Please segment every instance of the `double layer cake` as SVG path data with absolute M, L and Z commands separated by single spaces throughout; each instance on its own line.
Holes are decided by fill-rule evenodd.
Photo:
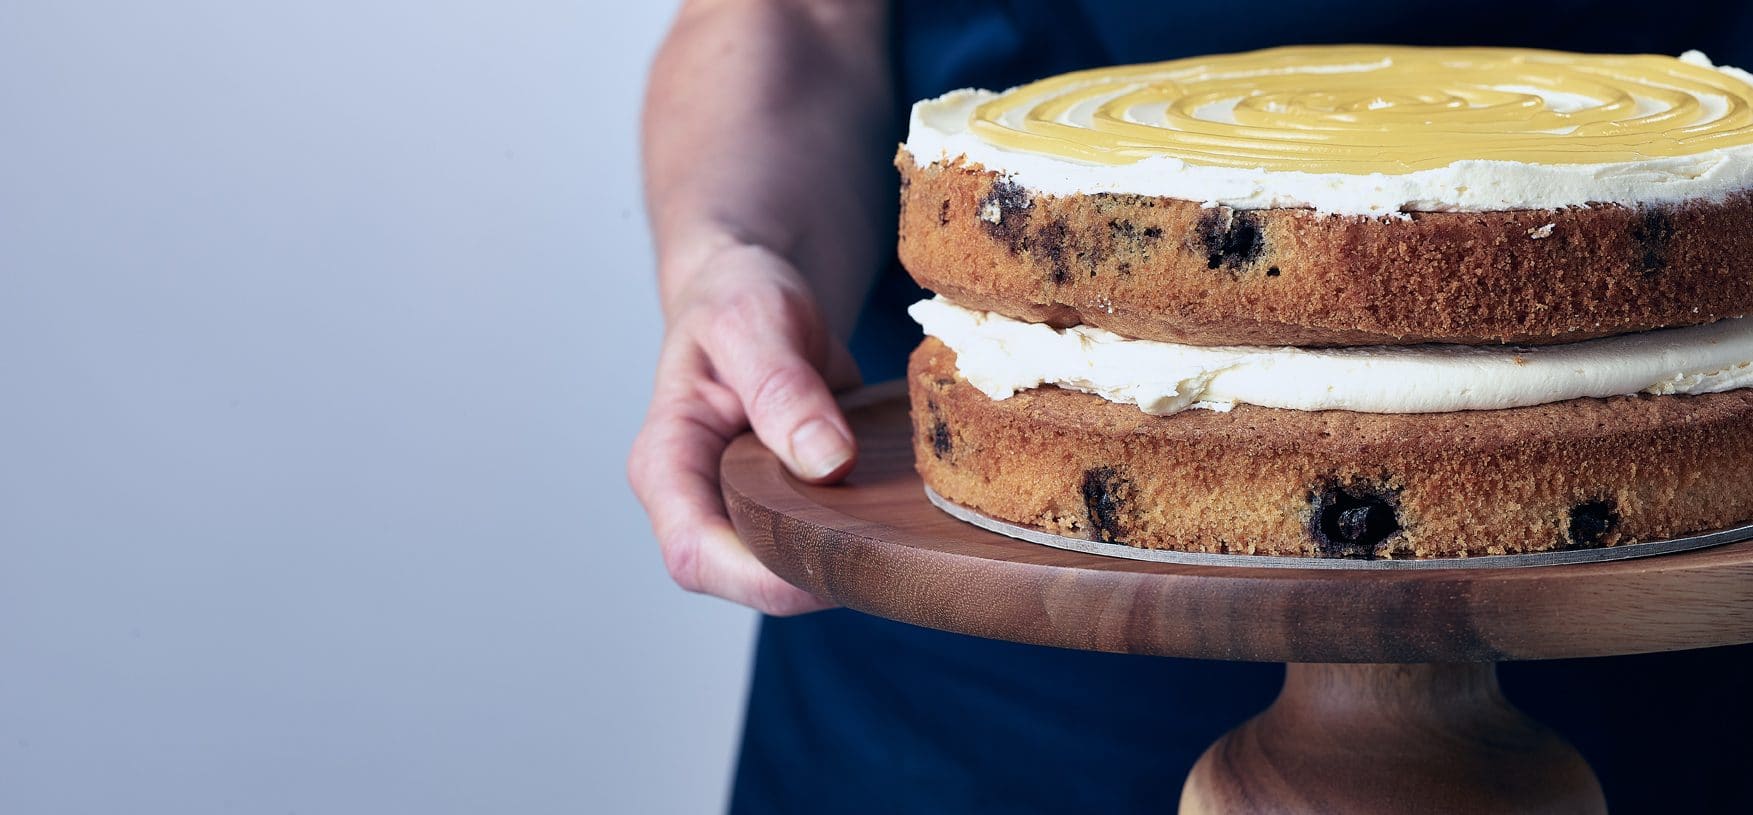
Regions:
M 1073 73 L 1002 92 L 960 91 L 917 104 L 897 163 L 903 178 L 900 256 L 915 280 L 938 295 L 912 308 L 927 335 L 909 372 L 918 470 L 944 498 L 1005 521 L 1118 544 L 1208 552 L 1335 557 L 1450 557 L 1620 545 L 1733 526 L 1753 518 L 1753 319 L 1753 154 L 1753 77 L 1700 56 L 1598 56 L 1527 50 L 1350 46 L 1290 48 Z

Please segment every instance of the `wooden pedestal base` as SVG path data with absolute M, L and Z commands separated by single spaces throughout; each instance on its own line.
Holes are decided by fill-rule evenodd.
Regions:
M 1501 694 L 1493 664 L 1289 664 L 1284 690 L 1270 709 L 1221 738 L 1199 760 L 1185 785 L 1179 811 L 1184 815 L 1303 812 L 1362 813 L 1605 813 L 1601 787 L 1584 759 L 1555 733 L 1510 707 Z

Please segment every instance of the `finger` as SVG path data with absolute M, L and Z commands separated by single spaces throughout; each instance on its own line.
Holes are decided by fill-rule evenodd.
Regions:
M 718 489 L 717 463 L 727 443 L 708 416 L 689 414 L 705 408 L 697 403 L 692 407 L 655 409 L 634 445 L 629 461 L 629 480 L 653 522 L 666 567 L 679 586 L 691 591 L 714 595 L 775 615 L 797 614 L 833 606 L 773 575 L 740 540 L 728 522 Z
M 852 468 L 856 452 L 850 430 L 816 365 L 804 356 L 805 349 L 819 347 L 825 356 L 831 342 L 818 335 L 820 322 L 807 303 L 775 293 L 760 293 L 730 299 L 714 317 L 705 346 L 717 377 L 738 395 L 754 433 L 800 478 L 817 482 L 834 481 Z
M 666 564 L 681 561 L 684 552 L 699 579 L 698 592 L 723 598 L 771 616 L 793 616 L 835 607 L 834 603 L 821 599 L 775 575 L 761 563 L 728 525 L 695 528 L 690 539 L 674 541 L 666 550 Z

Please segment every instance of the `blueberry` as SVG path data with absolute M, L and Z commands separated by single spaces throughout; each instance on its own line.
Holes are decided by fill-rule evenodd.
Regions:
M 1248 212 L 1235 212 L 1227 208 L 1220 207 L 1206 211 L 1200 218 L 1195 229 L 1196 244 L 1206 253 L 1208 269 L 1226 268 L 1232 270 L 1255 261 L 1262 252 L 1264 245 L 1263 235 L 1256 215 Z
M 1652 207 L 1643 210 L 1638 222 L 1632 227 L 1632 236 L 1641 249 L 1641 271 L 1647 276 L 1667 267 L 1670 246 L 1675 232 L 1671 216 L 1662 208 Z
M 935 418 L 931 427 L 931 440 L 934 453 L 940 460 L 951 454 L 952 446 L 950 431 L 946 423 L 940 418 Z
M 1377 547 L 1400 531 L 1396 496 L 1390 491 L 1377 489 L 1363 484 L 1341 485 L 1331 483 L 1320 486 L 1309 495 L 1313 507 L 1308 530 L 1324 557 L 1374 558 Z
M 1123 542 L 1124 532 L 1122 521 L 1124 506 L 1131 497 L 1132 483 L 1111 466 L 1086 470 L 1082 480 L 1081 489 L 1093 540 L 1118 543 Z
M 1617 527 L 1619 520 L 1614 502 L 1610 500 L 1590 500 L 1578 504 L 1572 507 L 1568 516 L 1568 532 L 1570 545 L 1574 547 L 1589 547 L 1598 546 L 1605 536 Z

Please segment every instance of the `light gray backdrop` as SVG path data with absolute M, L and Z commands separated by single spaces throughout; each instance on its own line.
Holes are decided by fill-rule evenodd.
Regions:
M 671 588 L 622 474 L 625 452 L 644 406 L 659 329 L 637 187 L 634 114 L 646 64 L 671 10 L 668 3 L 389 0 L 100 2 L 0 1 L 0 813 L 708 813 L 723 806 L 753 620 L 751 614 Z

